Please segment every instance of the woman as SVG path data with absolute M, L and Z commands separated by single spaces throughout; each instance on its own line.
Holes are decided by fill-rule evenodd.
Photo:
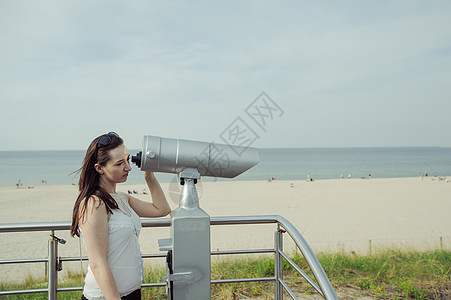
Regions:
M 152 203 L 139 200 L 130 195 L 116 192 L 117 183 L 125 182 L 131 169 L 129 160 L 130 155 L 121 138 L 114 131 L 94 139 L 88 148 L 80 171 L 79 188 L 79 194 L 74 206 L 71 230 L 71 236 L 78 236 L 82 233 L 88 256 L 89 262 L 82 299 L 141 299 L 141 284 L 143 277 L 143 265 L 138 240 L 141 224 L 140 217 L 162 217 L 170 213 L 170 208 L 159 183 L 152 172 L 145 172 L 145 180 L 150 190 Z

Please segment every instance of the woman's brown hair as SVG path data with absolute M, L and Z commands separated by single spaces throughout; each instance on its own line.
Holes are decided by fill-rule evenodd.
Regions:
M 70 231 L 71 236 L 80 236 L 80 232 L 79 228 L 80 220 L 85 216 L 88 204 L 88 200 L 93 196 L 97 197 L 105 204 L 107 212 L 113 214 L 112 210 L 118 208 L 117 202 L 113 199 L 109 193 L 99 186 L 100 175 L 96 170 L 94 166 L 96 163 L 104 167 L 110 159 L 109 152 L 119 146 L 123 144 L 123 139 L 116 134 L 109 133 L 95 138 L 91 143 L 88 148 L 81 168 L 75 172 L 80 172 L 79 185 L 79 194 L 75 202 L 73 210 L 72 223 Z M 105 139 L 105 135 L 111 139 L 108 143 L 99 143 L 101 138 Z

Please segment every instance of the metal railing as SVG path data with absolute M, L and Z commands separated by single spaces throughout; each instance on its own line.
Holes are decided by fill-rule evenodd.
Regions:
M 211 217 L 211 225 L 226 225 L 277 224 L 274 239 L 274 249 L 219 251 L 211 252 L 211 255 L 221 255 L 267 253 L 275 253 L 274 265 L 275 271 L 273 277 L 212 280 L 211 284 L 264 281 L 275 281 L 275 300 L 283 299 L 283 289 L 294 299 L 298 299 L 288 286 L 283 279 L 283 260 L 287 261 L 324 299 L 338 299 L 322 267 L 308 244 L 296 228 L 286 219 L 278 215 L 264 215 L 262 216 L 243 216 Z M 62 241 L 54 236 L 54 231 L 70 230 L 70 222 L 44 222 L 42 223 L 8 223 L 0 224 L 0 233 L 15 232 L 46 231 L 50 231 L 49 248 L 48 258 L 36 259 L 0 260 L 0 264 L 15 264 L 43 262 L 48 263 L 48 289 L 37 289 L 6 291 L 0 291 L 0 296 L 7 295 L 37 293 L 48 293 L 48 299 L 57 299 L 57 292 L 82 290 L 82 287 L 74 287 L 58 288 L 58 272 L 61 268 L 62 261 L 74 261 L 87 260 L 87 257 L 58 257 L 58 243 Z M 304 257 L 317 282 L 312 279 L 283 252 L 283 233 L 288 233 Z M 142 227 L 170 227 L 171 219 L 165 218 L 163 219 L 142 219 Z M 158 283 L 147 283 L 142 285 L 143 288 L 160 287 L 166 286 L 165 282 Z M 143 255 L 143 258 L 155 258 L 166 257 L 166 253 Z

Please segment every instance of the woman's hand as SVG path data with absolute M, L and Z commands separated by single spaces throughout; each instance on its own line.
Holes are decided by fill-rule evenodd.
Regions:
M 170 207 L 167 201 L 163 191 L 158 181 L 153 172 L 147 171 L 145 173 L 145 180 L 147 184 L 151 194 L 152 202 L 148 202 L 140 200 L 129 195 L 126 196 L 129 200 L 129 204 L 140 217 L 162 217 L 168 215 L 171 211 Z
M 151 183 L 152 180 L 156 179 L 154 173 L 154 172 L 149 171 L 145 171 L 145 180 L 147 184 Z

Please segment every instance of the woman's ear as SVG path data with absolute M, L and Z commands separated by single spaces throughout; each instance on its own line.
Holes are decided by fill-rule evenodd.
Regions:
M 104 173 L 102 169 L 104 167 L 100 166 L 102 165 L 96 164 L 94 166 L 97 172 L 101 175 L 105 174 Z

